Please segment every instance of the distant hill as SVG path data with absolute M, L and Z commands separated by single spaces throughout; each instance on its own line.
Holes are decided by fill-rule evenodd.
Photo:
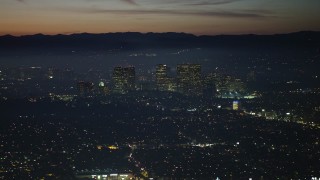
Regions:
M 13 48 L 79 48 L 98 49 L 121 48 L 126 49 L 149 48 L 194 47 L 246 47 L 255 46 L 268 47 L 273 46 L 306 47 L 320 47 L 320 32 L 305 31 L 303 32 L 299 32 L 286 34 L 266 35 L 228 35 L 206 36 L 196 36 L 191 34 L 181 33 L 140 33 L 136 32 L 118 33 L 92 34 L 87 33 L 66 35 L 47 35 L 39 34 L 16 37 L 10 35 L 0 36 L 0 49 Z

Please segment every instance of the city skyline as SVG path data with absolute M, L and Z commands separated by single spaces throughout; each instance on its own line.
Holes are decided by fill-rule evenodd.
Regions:
M 158 34 L 125 33 L 94 35 L 84 34 L 65 36 L 44 36 L 40 35 L 19 37 L 1 36 L 0 41 L 0 106 L 2 110 L 0 133 L 0 179 L 99 179 L 104 180 L 155 179 L 159 180 L 176 179 L 262 179 L 319 179 L 320 146 L 319 142 L 320 116 L 320 89 L 319 32 L 301 32 L 291 34 L 267 36 L 234 36 L 198 37 L 178 33 Z
M 315 0 L 310 0 L 307 2 L 299 0 L 290 1 L 286 0 L 282 1 L 278 1 L 270 0 L 266 1 L 248 0 L 217 0 L 211 1 L 191 0 L 183 1 L 177 0 L 173 1 L 165 0 L 167 1 L 123 0 L 112 0 L 108 1 L 94 0 L 45 1 L 33 0 L 3 0 L 0 9 L 0 26 L 2 27 L 0 35 L 10 34 L 13 35 L 25 35 L 41 33 L 44 34 L 61 34 L 84 33 L 133 32 L 183 32 L 197 35 L 238 34 L 267 34 L 286 33 L 305 30 L 320 31 L 320 24 L 316 22 L 319 18 L 318 10 L 320 6 L 320 2 Z
M 242 179 L 305 179 L 320 180 L 320 70 L 320 0 L 314 0 L 102 0 L 2 0 L 0 8 L 0 123 L 0 179 L 52 179 L 147 180 Z

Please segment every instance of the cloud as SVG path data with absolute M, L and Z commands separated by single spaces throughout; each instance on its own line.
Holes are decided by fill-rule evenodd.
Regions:
M 139 5 L 133 0 L 120 0 L 122 1 L 129 4 L 134 5 Z
M 239 1 L 243 1 L 241 0 L 163 0 L 160 2 L 167 4 L 183 5 L 188 6 L 202 6 L 219 5 L 228 4 L 233 3 Z
M 126 15 L 153 15 L 151 14 L 158 15 L 167 15 L 188 16 L 196 16 L 217 17 L 238 18 L 262 18 L 275 17 L 270 15 L 271 11 L 269 14 L 263 11 L 260 12 L 252 10 L 234 11 L 196 11 L 174 10 L 164 10 L 160 9 L 148 10 L 123 10 L 103 9 L 84 9 L 79 11 L 82 11 L 80 12 L 95 13 L 117 14 Z
M 200 8 L 202 9 L 194 8 L 187 8 L 187 9 L 176 7 L 170 7 L 169 9 L 165 8 L 158 8 L 155 6 L 148 8 L 142 8 L 142 4 L 138 4 L 136 0 L 120 0 L 133 5 L 139 5 L 140 8 L 136 9 L 115 9 L 99 7 L 93 6 L 89 7 L 77 8 L 59 8 L 60 10 L 65 11 L 79 13 L 101 14 L 105 14 L 110 15 L 110 14 L 123 15 L 148 15 L 171 16 L 193 16 L 212 17 L 235 18 L 249 18 L 253 19 L 272 18 L 277 17 L 273 11 L 266 10 L 260 9 L 231 9 L 227 10 L 210 8 Z M 182 2 L 182 0 L 163 0 L 162 3 L 169 2 L 175 4 L 179 3 L 184 3 L 184 5 L 189 4 L 190 6 L 193 2 L 195 6 L 196 5 L 210 5 L 208 4 L 214 5 L 221 4 L 230 3 L 238 1 L 243 1 L 241 0 L 214 0 L 210 1 L 206 0 L 201 1 L 189 0 L 185 0 Z M 155 0 L 147 0 L 150 2 Z
M 199 6 L 203 6 L 214 5 L 218 5 L 227 4 L 239 1 L 241 0 L 213 0 L 211 1 L 207 1 L 195 2 L 185 3 L 185 5 L 189 5 L 194 6 L 194 5 Z

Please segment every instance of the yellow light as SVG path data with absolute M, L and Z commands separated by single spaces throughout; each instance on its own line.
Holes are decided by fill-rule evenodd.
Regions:
M 114 145 L 111 145 L 107 147 L 111 150 L 113 150 L 120 149 L 118 147 Z

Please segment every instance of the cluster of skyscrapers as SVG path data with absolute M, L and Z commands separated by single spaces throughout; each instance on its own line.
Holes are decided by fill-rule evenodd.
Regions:
M 155 77 L 155 85 L 153 89 L 160 91 L 167 91 L 178 92 L 186 95 L 195 96 L 202 95 L 201 76 L 201 64 L 179 64 L 177 67 L 177 74 L 176 78 L 168 76 L 170 70 L 168 66 L 163 64 L 159 64 L 156 68 Z M 130 91 L 135 90 L 136 85 L 135 82 L 135 67 L 115 67 L 113 71 L 112 78 L 112 84 L 113 88 L 111 92 L 116 93 L 124 94 Z
M 172 91 L 181 93 L 185 95 L 192 96 L 198 96 L 202 95 L 210 97 L 218 96 L 224 98 L 233 98 L 241 96 L 245 94 L 245 85 L 241 79 L 232 77 L 233 76 L 218 74 L 220 73 L 211 73 L 205 76 L 202 75 L 201 66 L 200 64 L 181 64 L 177 65 L 176 72 L 176 78 L 168 76 L 170 68 L 167 66 L 162 64 L 158 64 L 156 68 L 156 89 L 159 91 Z
M 157 90 L 162 91 L 176 91 L 186 95 L 200 95 L 202 94 L 201 77 L 201 65 L 197 64 L 181 64 L 177 66 L 177 75 L 176 79 L 168 76 L 169 69 L 166 65 L 160 64 L 161 65 L 157 65 L 156 72 L 156 84 Z
M 244 91 L 244 85 L 240 79 L 236 79 L 229 76 L 221 76 L 216 73 L 212 73 L 206 76 L 202 76 L 200 64 L 181 64 L 177 65 L 176 70 L 176 74 L 177 75 L 173 76 L 168 66 L 164 64 L 157 64 L 155 72 L 155 81 L 145 89 L 161 91 L 173 92 L 177 92 L 189 96 L 203 96 L 213 97 L 218 95 L 223 96 L 232 94 L 231 91 L 237 93 Z M 110 86 L 108 87 L 102 82 L 99 83 L 99 94 L 107 94 L 111 93 L 116 94 L 125 94 L 131 91 L 138 90 L 143 90 L 141 83 L 137 81 L 135 67 L 121 67 L 119 66 L 114 68 L 112 74 L 112 78 Z M 81 94 L 84 94 L 92 89 L 92 84 L 84 82 L 78 82 L 78 88 Z

